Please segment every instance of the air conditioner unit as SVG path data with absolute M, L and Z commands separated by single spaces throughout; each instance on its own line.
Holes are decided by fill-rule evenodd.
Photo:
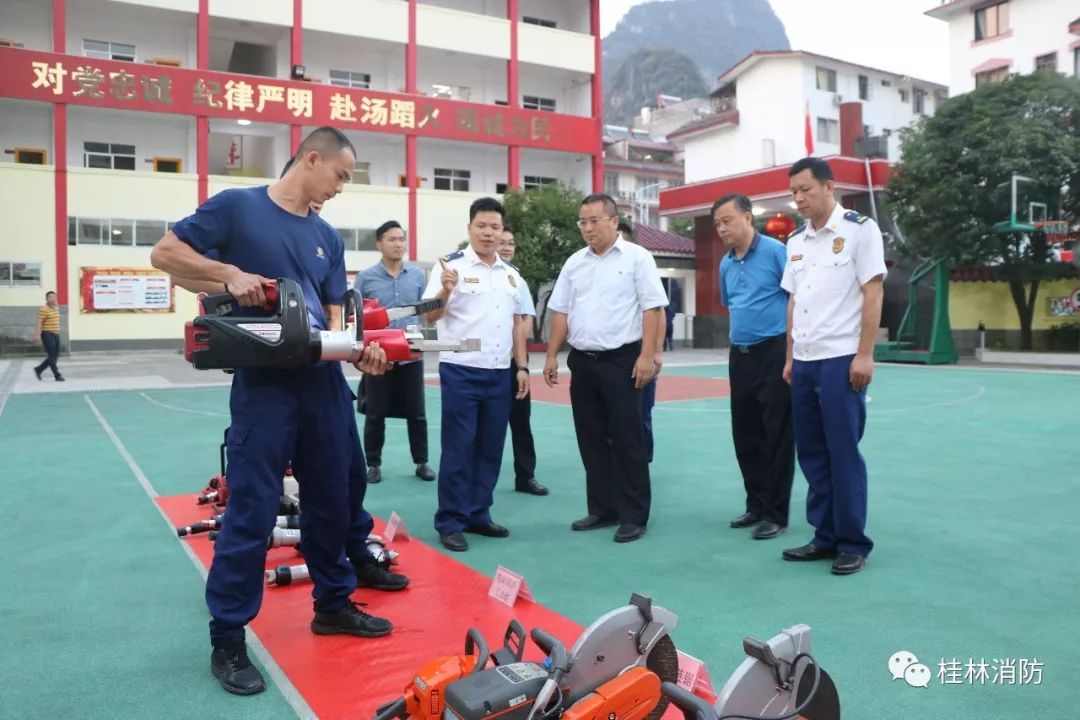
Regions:
M 844 102 L 844 96 L 838 94 L 834 94 L 833 99 L 833 104 L 838 106 Z

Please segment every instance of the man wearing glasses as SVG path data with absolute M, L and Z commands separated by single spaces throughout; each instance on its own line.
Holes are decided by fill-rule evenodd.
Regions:
M 549 386 L 558 383 L 558 352 L 567 339 L 571 348 L 567 363 L 572 375 L 570 395 L 579 449 L 586 473 L 588 515 L 572 524 L 572 530 L 583 531 L 618 525 L 615 542 L 632 542 L 645 535 L 652 500 L 642 416 L 642 389 L 654 378 L 659 317 L 668 303 L 653 256 L 642 247 L 619 238 L 616 202 L 608 195 L 596 194 L 585 197 L 579 210 L 578 225 L 588 247 L 574 253 L 563 266 L 548 304 L 553 315 L 544 378 Z

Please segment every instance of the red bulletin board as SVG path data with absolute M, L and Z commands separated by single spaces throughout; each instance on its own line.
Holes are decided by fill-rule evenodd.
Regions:
M 80 271 L 80 313 L 118 312 L 131 313 L 174 313 L 174 290 L 170 276 L 157 270 L 141 268 L 107 268 L 83 267 Z

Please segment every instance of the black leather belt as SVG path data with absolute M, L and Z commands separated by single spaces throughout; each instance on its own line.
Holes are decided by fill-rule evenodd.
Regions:
M 641 344 L 640 342 L 633 342 L 614 349 L 598 351 L 584 350 L 573 348 L 574 352 L 593 360 L 597 360 L 627 353 L 629 351 L 639 351 Z
M 751 345 L 743 345 L 733 344 L 732 348 L 742 354 L 752 354 L 753 352 L 763 350 L 771 346 L 775 343 L 786 340 L 786 335 L 779 335 L 761 341 Z

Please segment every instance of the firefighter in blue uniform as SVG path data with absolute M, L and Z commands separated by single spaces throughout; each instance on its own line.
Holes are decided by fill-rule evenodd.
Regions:
M 227 692 L 248 696 L 266 689 L 263 678 L 246 653 L 245 627 L 257 614 L 261 603 L 267 538 L 271 534 L 280 496 L 282 471 L 290 460 L 301 489 L 301 525 L 305 556 L 314 584 L 313 633 L 378 637 L 391 632 L 391 623 L 364 613 L 350 600 L 357 578 L 344 553 L 349 525 L 349 453 L 336 451 L 351 444 L 347 423 L 353 422 L 349 388 L 339 363 L 319 363 L 299 371 L 236 370 L 230 398 L 231 418 L 227 441 L 230 500 L 207 580 L 206 599 L 210 613 L 211 671 Z M 291 278 L 301 285 L 311 324 L 319 330 L 339 325 L 346 286 L 343 243 L 334 229 L 309 208 L 340 193 L 355 167 L 355 149 L 339 130 L 322 126 L 303 140 L 291 168 L 274 185 L 221 191 L 180 222 L 156 245 L 150 257 L 153 266 L 179 278 L 223 284 L 247 313 L 258 315 L 265 300 L 263 285 L 268 279 Z M 385 373 L 385 353 L 371 345 L 357 366 L 364 372 Z M 204 257 L 214 249 L 221 261 Z
M 529 393 L 525 324 L 521 304 L 521 277 L 515 269 L 499 257 L 497 250 L 506 216 L 503 206 L 494 198 L 480 198 L 471 205 L 468 227 L 469 247 L 441 258 L 431 276 L 423 299 L 440 298 L 445 306 L 427 315 L 428 321 L 435 321 L 439 339 L 454 340 L 480 338 L 481 350 L 474 352 L 441 353 L 439 369 L 442 398 L 441 453 L 438 477 L 438 508 L 433 522 L 444 547 L 459 552 L 469 549 L 464 533 L 500 538 L 510 535 L 508 529 L 492 521 L 490 510 L 502 460 L 513 398 L 506 392 L 513 371 L 519 400 Z M 517 369 L 510 370 L 512 357 Z
M 780 286 L 790 294 L 787 313 L 788 343 L 784 377 L 791 385 L 793 422 L 798 462 L 808 482 L 807 517 L 816 532 L 810 544 L 782 551 L 784 559 L 794 561 L 833 560 L 832 573 L 845 576 L 862 570 L 874 544 L 866 534 L 868 496 L 866 463 L 858 448 L 866 424 L 866 390 L 873 375 L 873 346 L 880 323 L 886 270 L 882 232 L 873 220 L 853 211 L 847 211 L 835 200 L 833 174 L 826 160 L 810 157 L 797 162 L 789 169 L 790 185 L 798 210 L 809 222 L 794 233 L 787 241 L 787 262 Z

